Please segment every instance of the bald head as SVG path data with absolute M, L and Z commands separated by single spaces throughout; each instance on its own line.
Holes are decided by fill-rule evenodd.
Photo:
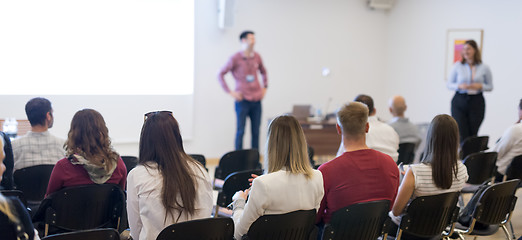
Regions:
M 407 107 L 406 104 L 405 100 L 402 96 L 396 95 L 397 96 L 393 96 L 389 101 L 389 109 L 391 114 L 395 117 L 404 117 L 404 112 L 405 112 Z

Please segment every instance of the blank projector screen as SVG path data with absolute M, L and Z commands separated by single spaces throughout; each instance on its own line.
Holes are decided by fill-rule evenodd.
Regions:
M 49 0 L 43 1 L 0 1 L 0 78 L 2 82 L 0 89 L 0 118 L 11 117 L 26 119 L 24 105 L 31 97 L 42 96 L 51 100 L 55 114 L 55 125 L 52 132 L 65 139 L 73 113 L 83 108 L 92 108 L 101 112 L 107 123 L 113 141 L 137 141 L 143 120 L 143 114 L 149 111 L 172 110 L 179 122 L 184 136 L 192 136 L 194 60 L 194 2 L 187 0 Z

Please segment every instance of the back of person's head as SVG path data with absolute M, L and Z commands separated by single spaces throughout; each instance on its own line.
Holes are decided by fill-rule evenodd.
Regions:
M 47 114 L 52 112 L 52 108 L 51 103 L 48 99 L 38 97 L 30 100 L 26 103 L 25 107 L 25 111 L 31 126 L 41 125 L 43 126 L 46 124 Z
M 369 115 L 373 114 L 375 110 L 374 106 L 374 102 L 372 98 L 369 96 L 364 94 L 360 94 L 353 100 L 356 102 L 360 102 L 365 104 L 369 110 Z
M 249 34 L 254 34 L 254 32 L 249 30 L 245 30 L 247 31 L 244 31 L 240 34 L 239 39 L 241 42 L 244 38 L 245 40 Z
M 442 189 L 448 189 L 451 187 L 453 179 L 453 175 L 457 176 L 458 172 L 458 162 L 457 162 L 459 139 L 458 126 L 455 120 L 451 116 L 444 114 L 436 116 L 431 122 L 428 131 L 426 141 L 426 150 L 422 162 L 431 164 L 433 180 L 436 186 Z
M 522 98 L 519 103 L 519 110 L 522 110 Z
M 473 59 L 474 64 L 480 64 L 482 63 L 481 54 L 480 50 L 476 41 L 472 40 L 467 40 L 466 42 L 465 40 L 465 45 L 468 45 L 472 47 L 475 51 Z M 464 57 L 462 52 L 461 55 L 461 62 L 462 64 L 466 63 L 466 59 Z
M 189 164 L 189 161 L 196 162 L 185 153 L 178 123 L 171 112 L 165 111 L 147 113 L 141 132 L 139 147 L 139 163 L 150 168 L 154 168 L 156 164 L 163 178 L 162 201 L 166 211 L 166 216 L 169 215 L 174 218 L 174 210 L 185 211 L 185 214 L 193 214 L 195 210 L 196 186 L 196 180 Z
M 366 133 L 366 126 L 368 119 L 368 108 L 365 104 L 358 102 L 350 102 L 341 107 L 337 112 L 337 121 L 341 129 L 343 136 L 348 137 L 353 137 L 364 136 Z
M 310 164 L 307 149 L 307 143 L 302 129 L 299 123 L 295 117 L 287 115 L 281 115 L 272 120 L 268 128 L 268 132 L 266 148 L 266 159 L 265 163 L 266 172 L 270 173 L 278 171 L 283 168 L 292 173 L 302 173 L 309 179 L 312 175 L 312 168 Z
M 404 97 L 398 95 L 393 97 L 392 97 L 389 102 L 389 106 L 391 113 L 395 116 L 403 116 L 406 109 L 407 108 L 406 103 Z
M 112 168 L 114 164 L 117 164 L 119 156 L 112 148 L 111 142 L 105 122 L 102 116 L 98 111 L 91 109 L 84 109 L 77 112 L 73 117 L 67 139 L 65 143 L 65 147 L 67 155 L 76 154 L 80 155 L 90 162 L 96 165 L 103 166 L 108 170 Z

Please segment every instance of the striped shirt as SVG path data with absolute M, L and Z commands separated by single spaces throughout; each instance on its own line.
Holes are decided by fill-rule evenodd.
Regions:
M 16 139 L 12 143 L 14 159 L 14 169 L 16 170 L 32 166 L 46 164 L 53 164 L 53 165 L 65 156 L 65 152 L 63 146 L 65 141 L 52 135 L 48 131 L 42 132 L 35 132 L 29 131 L 27 134 Z
M 432 170 L 431 165 L 422 163 L 418 164 L 410 165 L 415 179 L 415 188 L 413 193 L 414 197 L 435 195 L 450 192 L 456 192 L 461 190 L 466 182 L 468 178 L 467 169 L 465 165 L 458 160 L 458 170 L 457 177 L 452 173 L 453 181 L 451 187 L 448 189 L 441 189 L 436 186 L 433 180 L 432 175 Z

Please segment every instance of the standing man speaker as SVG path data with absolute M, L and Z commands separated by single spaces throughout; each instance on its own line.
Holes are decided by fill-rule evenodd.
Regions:
M 237 124 L 235 142 L 235 149 L 239 150 L 243 149 L 243 137 L 247 115 L 251 120 L 252 142 L 251 148 L 255 149 L 259 149 L 259 131 L 261 120 L 262 107 L 261 102 L 267 90 L 267 74 L 260 55 L 254 51 L 255 39 L 254 32 L 250 31 L 243 31 L 240 35 L 241 50 L 230 57 L 227 63 L 223 66 L 218 75 L 218 79 L 225 92 L 231 95 L 235 100 L 235 107 L 237 119 Z M 230 71 L 235 80 L 235 90 L 230 90 L 223 77 Z M 262 78 L 262 87 L 258 79 L 258 70 Z

